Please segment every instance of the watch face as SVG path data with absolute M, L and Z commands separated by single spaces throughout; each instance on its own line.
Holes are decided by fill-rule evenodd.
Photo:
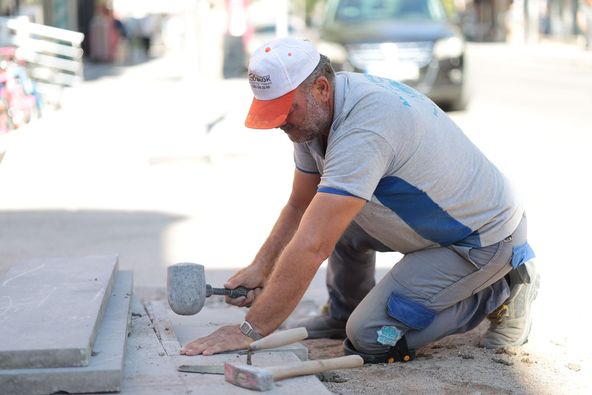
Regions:
M 241 324 L 240 329 L 243 334 L 249 337 L 252 337 L 252 334 L 253 330 L 249 323 L 245 321 Z
M 240 331 L 245 335 L 255 340 L 262 338 L 262 336 L 257 333 L 247 321 L 244 321 L 240 326 Z
M 247 322 L 243 322 L 240 327 L 240 331 L 244 334 L 248 336 L 248 333 L 251 329 L 248 323 Z

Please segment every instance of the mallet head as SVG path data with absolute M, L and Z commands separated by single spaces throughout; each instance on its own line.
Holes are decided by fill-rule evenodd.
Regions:
M 241 387 L 254 390 L 265 391 L 272 389 L 274 380 L 272 373 L 264 368 L 248 365 L 237 365 L 226 362 L 224 365 L 224 372 L 225 380 L 230 383 Z
M 181 315 L 192 315 L 197 313 L 204 307 L 206 296 L 206 290 L 205 271 L 203 265 L 192 263 L 178 263 L 167 267 L 167 293 L 169 305 L 174 312 Z

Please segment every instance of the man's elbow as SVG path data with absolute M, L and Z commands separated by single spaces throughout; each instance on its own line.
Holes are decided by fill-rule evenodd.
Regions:
M 298 241 L 294 247 L 295 247 L 300 255 L 306 256 L 312 261 L 319 265 L 329 257 L 333 251 L 334 247 L 334 243 L 328 241 L 318 237 L 304 237 Z

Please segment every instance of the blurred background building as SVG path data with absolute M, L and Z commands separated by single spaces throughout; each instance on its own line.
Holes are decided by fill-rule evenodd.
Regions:
M 19 117 L 2 120 L 17 110 L 5 110 L 10 104 L 0 105 L 0 130 L 10 129 L 27 120 L 42 112 L 42 101 L 60 107 L 62 90 L 89 76 L 84 62 L 121 66 L 138 64 L 166 54 L 176 57 L 186 79 L 204 80 L 240 78 L 245 76 L 249 56 L 256 48 L 275 37 L 289 35 L 308 38 L 322 45 L 323 40 L 342 46 L 340 52 L 349 51 L 349 64 L 340 65 L 334 54 L 326 52 L 340 69 L 376 73 L 363 62 L 357 62 L 351 48 L 363 38 L 326 35 L 329 14 L 339 7 L 401 8 L 404 0 L 355 0 L 339 2 L 332 0 L 0 0 L 0 47 L 9 49 L 3 57 L 12 62 L 21 75 L 25 66 L 32 80 L 24 89 L 30 103 L 35 98 L 36 106 Z M 415 0 L 410 3 L 416 8 L 421 2 L 425 10 L 438 8 L 434 21 L 440 23 L 445 10 L 448 31 L 437 37 L 427 37 L 426 33 L 435 27 L 419 23 L 414 29 L 414 37 L 403 38 L 364 31 L 371 38 L 363 45 L 378 46 L 383 65 L 391 69 L 392 52 L 404 56 L 404 50 L 391 51 L 393 44 L 410 52 L 412 44 L 425 53 L 425 59 L 399 58 L 397 65 L 413 66 L 413 78 L 396 74 L 383 76 L 407 82 L 441 104 L 449 102 L 451 108 L 464 109 L 467 99 L 463 54 L 439 56 L 438 51 L 464 47 L 464 41 L 522 43 L 535 44 L 549 39 L 580 45 L 585 41 L 587 46 L 592 45 L 592 11 L 592 0 Z M 435 85 L 456 85 L 459 98 L 452 100 L 451 93 L 436 92 Z M 340 28 L 345 36 L 352 36 L 347 20 Z M 439 61 L 440 74 L 432 76 L 429 71 Z M 452 34 L 457 36 L 456 44 L 445 40 Z M 389 29 L 400 22 L 395 18 L 389 21 Z M 9 76 L 0 66 L 0 77 Z M 587 29 L 589 38 L 583 39 Z M 30 107 L 16 104 L 12 107 Z
M 89 53 L 90 33 L 93 17 L 107 9 L 112 11 L 115 18 L 122 21 L 132 37 L 140 37 L 144 46 L 152 45 L 152 36 L 159 36 L 154 44 L 162 44 L 158 39 L 163 28 L 179 29 L 180 25 L 187 29 L 187 23 L 203 24 L 208 17 L 220 18 L 221 25 L 218 31 L 224 37 L 225 47 L 240 51 L 248 49 L 250 40 L 257 40 L 258 35 L 265 36 L 275 32 L 275 26 L 279 35 L 298 33 L 303 27 L 314 27 L 327 0 L 170 0 L 164 1 L 144 0 L 0 0 L 0 13 L 5 16 L 26 15 L 33 22 L 84 33 L 86 37 L 82 47 Z M 443 0 L 447 11 L 462 27 L 464 33 L 469 40 L 484 41 L 538 40 L 542 38 L 549 38 L 573 42 L 583 29 L 578 24 L 578 12 L 582 7 L 582 0 Z M 199 33 L 199 26 L 193 26 L 192 33 Z M 182 16 L 190 10 L 193 19 Z M 237 41 L 242 41 L 243 46 L 237 46 Z M 182 22 L 174 18 L 183 18 Z
M 535 41 L 542 38 L 550 38 L 570 41 L 575 39 L 581 32 L 576 22 L 578 11 L 581 5 L 577 0 L 488 0 L 456 1 L 448 0 L 448 4 L 454 3 L 449 8 L 460 12 L 462 19 L 463 30 L 469 39 L 477 41 L 495 41 L 522 40 Z

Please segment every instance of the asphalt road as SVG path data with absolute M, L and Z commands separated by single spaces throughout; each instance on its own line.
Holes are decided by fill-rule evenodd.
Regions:
M 205 263 L 210 283 L 220 283 L 234 269 L 248 264 L 267 234 L 288 195 L 293 167 L 290 142 L 278 131 L 249 131 L 241 125 L 251 98 L 246 80 L 210 81 L 188 74 L 178 58 L 169 57 L 130 67 L 87 66 L 87 74 L 93 78 L 66 94 L 62 111 L 50 113 L 25 128 L 0 137 L 6 153 L 0 165 L 0 275 L 18 260 L 35 256 L 89 255 L 119 253 L 121 268 L 134 269 L 136 289 L 155 289 L 164 286 L 166 265 L 185 260 Z M 450 114 L 464 129 L 467 134 L 518 187 L 525 202 L 529 218 L 530 241 L 536 251 L 543 278 L 537 309 L 536 333 L 543 339 L 577 347 L 589 346 L 589 316 L 581 307 L 589 297 L 591 267 L 586 249 L 589 241 L 589 171 L 592 167 L 592 54 L 570 46 L 549 43 L 536 46 L 511 46 L 499 44 L 471 45 L 470 56 L 474 95 L 468 111 Z M 322 278 L 317 278 L 310 290 L 315 299 L 324 298 Z M 379 257 L 380 268 L 390 267 L 398 257 L 393 253 Z

